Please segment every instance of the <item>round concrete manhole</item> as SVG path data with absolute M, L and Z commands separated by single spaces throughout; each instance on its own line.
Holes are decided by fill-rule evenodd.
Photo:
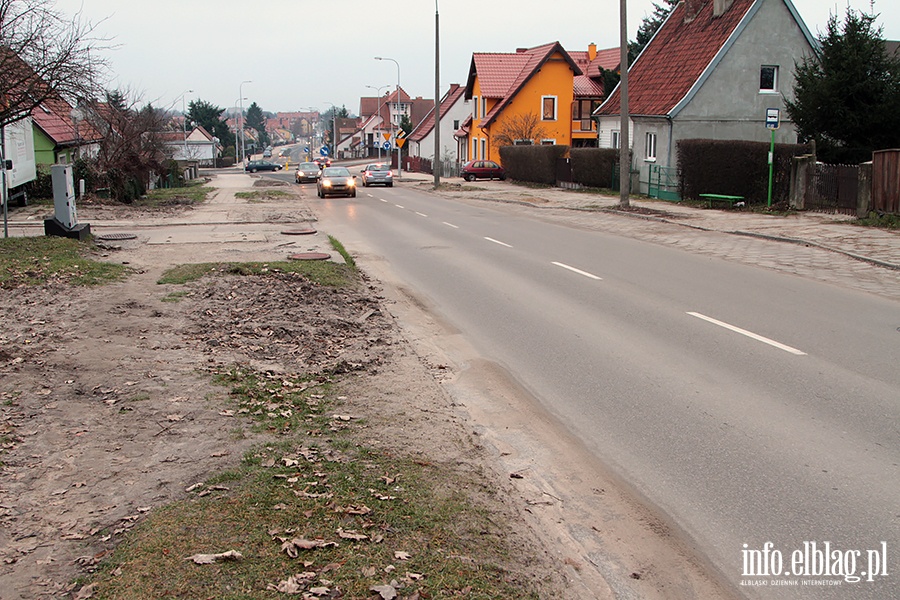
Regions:
M 327 260 L 331 258 L 330 254 L 317 252 L 304 252 L 290 255 L 288 259 L 295 260 Z
M 99 240 L 108 241 L 129 240 L 136 239 L 137 236 L 135 234 L 127 233 L 110 233 L 97 236 Z
M 304 229 L 299 229 L 285 230 L 281 232 L 284 235 L 311 235 L 317 233 L 317 230 L 313 229 L 306 228 Z

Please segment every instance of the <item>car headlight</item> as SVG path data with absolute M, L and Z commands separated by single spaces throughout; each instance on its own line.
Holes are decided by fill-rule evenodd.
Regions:
M 330 187 L 332 186 L 332 182 L 330 180 L 326 179 L 324 179 L 322 183 L 323 187 Z
M 356 181 L 352 179 L 351 179 L 349 180 L 348 181 L 348 186 L 353 187 L 356 185 Z

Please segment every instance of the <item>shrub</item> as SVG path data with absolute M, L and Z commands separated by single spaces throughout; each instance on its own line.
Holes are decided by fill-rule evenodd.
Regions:
M 514 180 L 552 185 L 556 183 L 557 160 L 565 155 L 570 147 L 563 145 L 538 145 L 536 146 L 500 146 L 501 161 L 508 177 Z
M 710 193 L 743 196 L 749 204 L 767 202 L 769 169 L 768 163 L 769 143 L 734 140 L 687 139 L 677 143 L 678 173 L 682 198 L 698 200 L 701 193 Z M 773 180 L 773 202 L 787 201 L 789 195 L 791 159 L 795 156 L 809 153 L 809 147 L 804 145 L 776 144 Z
M 606 188 L 613 188 L 613 174 L 618 164 L 619 149 L 605 148 L 572 148 L 570 152 L 573 181 L 589 187 Z

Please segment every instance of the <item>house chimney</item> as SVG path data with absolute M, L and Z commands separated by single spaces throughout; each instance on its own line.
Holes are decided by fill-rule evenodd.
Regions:
M 690 23 L 695 19 L 706 3 L 707 0 L 684 0 L 685 10 L 684 23 Z
M 729 10 L 733 3 L 733 0 L 714 0 L 713 17 L 719 17 Z
M 596 58 L 597 54 L 597 49 L 596 44 L 592 42 L 588 46 L 588 57 L 589 61 L 593 61 Z

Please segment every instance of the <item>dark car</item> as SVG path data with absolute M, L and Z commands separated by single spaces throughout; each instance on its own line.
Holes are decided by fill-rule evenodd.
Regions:
M 323 198 L 334 195 L 344 195 L 350 197 L 356 197 L 356 183 L 355 178 L 346 167 L 327 167 L 322 170 L 317 183 L 317 192 L 318 196 Z
M 305 162 L 299 164 L 295 173 L 295 179 L 296 183 L 310 182 L 314 182 L 318 179 L 318 175 L 320 170 L 319 166 L 313 162 Z
M 479 178 L 484 178 L 506 180 L 505 170 L 498 164 L 492 161 L 482 160 L 474 160 L 468 162 L 462 167 L 460 175 L 467 181 L 472 181 Z
M 393 174 L 389 165 L 377 163 L 366 165 L 362 172 L 362 180 L 364 187 L 377 184 L 382 184 L 388 187 L 392 187 L 393 183 Z
M 251 173 L 255 173 L 258 171 L 276 171 L 280 170 L 284 167 L 279 164 L 268 161 L 260 160 L 252 160 L 245 166 L 245 170 Z

